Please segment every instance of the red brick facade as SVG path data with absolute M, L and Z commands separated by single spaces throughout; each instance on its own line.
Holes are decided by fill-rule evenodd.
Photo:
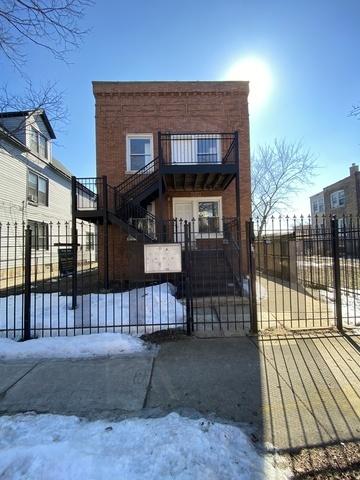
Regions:
M 93 89 L 96 102 L 96 140 L 97 176 L 107 175 L 109 184 L 115 186 L 126 178 L 126 135 L 131 134 L 153 134 L 154 156 L 157 156 L 157 131 L 174 133 L 221 132 L 231 132 L 238 131 L 240 156 L 240 208 L 242 224 L 250 215 L 250 157 L 248 103 L 248 82 L 93 82 Z M 207 196 L 222 196 L 222 215 L 226 217 L 236 216 L 235 180 L 225 191 L 166 192 L 164 202 L 166 206 L 164 214 L 165 218 L 172 218 L 172 197 Z M 111 238 L 121 250 L 127 250 L 130 257 L 131 242 L 126 242 L 126 237 L 118 227 L 111 227 Z M 120 265 L 113 267 L 123 269 L 128 262 L 125 258 L 119 259 Z

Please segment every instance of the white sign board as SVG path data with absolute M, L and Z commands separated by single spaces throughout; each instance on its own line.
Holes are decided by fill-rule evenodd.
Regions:
M 181 244 L 176 244 L 173 243 L 169 244 L 144 244 L 144 265 L 145 273 L 174 273 L 182 271 L 181 252 Z

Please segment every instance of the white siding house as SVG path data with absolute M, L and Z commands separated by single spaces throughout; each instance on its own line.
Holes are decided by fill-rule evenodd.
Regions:
M 42 264 L 56 263 L 58 259 L 56 247 L 58 243 L 67 243 L 71 241 L 71 222 L 72 218 L 71 197 L 71 172 L 52 156 L 52 140 L 56 138 L 44 110 L 19 112 L 0 113 L 0 222 L 1 226 L 0 237 L 0 249 L 7 249 L 6 268 L 10 268 L 15 256 L 21 256 L 22 247 L 20 242 L 10 250 L 8 246 L 16 241 L 12 238 L 15 227 L 20 237 L 23 226 L 29 225 L 35 233 L 32 247 L 37 250 Z M 82 255 L 88 257 L 94 244 L 93 234 L 95 229 L 87 224 L 78 228 L 83 235 L 79 236 L 80 249 L 85 251 Z M 2 264 L 0 270 L 4 270 L 4 257 L 0 252 Z

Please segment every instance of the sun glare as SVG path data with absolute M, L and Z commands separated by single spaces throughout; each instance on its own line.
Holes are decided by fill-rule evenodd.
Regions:
M 255 111 L 261 109 L 265 105 L 269 98 L 271 93 L 273 80 L 270 69 L 266 62 L 256 57 L 246 57 L 238 61 L 231 66 L 225 76 L 225 80 L 246 80 L 250 82 L 249 105 L 251 110 Z

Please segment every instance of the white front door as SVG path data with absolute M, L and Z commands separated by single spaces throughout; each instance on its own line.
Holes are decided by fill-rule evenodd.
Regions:
M 174 204 L 174 216 L 177 220 L 175 227 L 175 231 L 174 233 L 176 242 L 184 243 L 184 224 L 185 220 L 191 222 L 193 218 L 193 203 L 188 201 L 180 202 L 182 201 L 177 201 Z

